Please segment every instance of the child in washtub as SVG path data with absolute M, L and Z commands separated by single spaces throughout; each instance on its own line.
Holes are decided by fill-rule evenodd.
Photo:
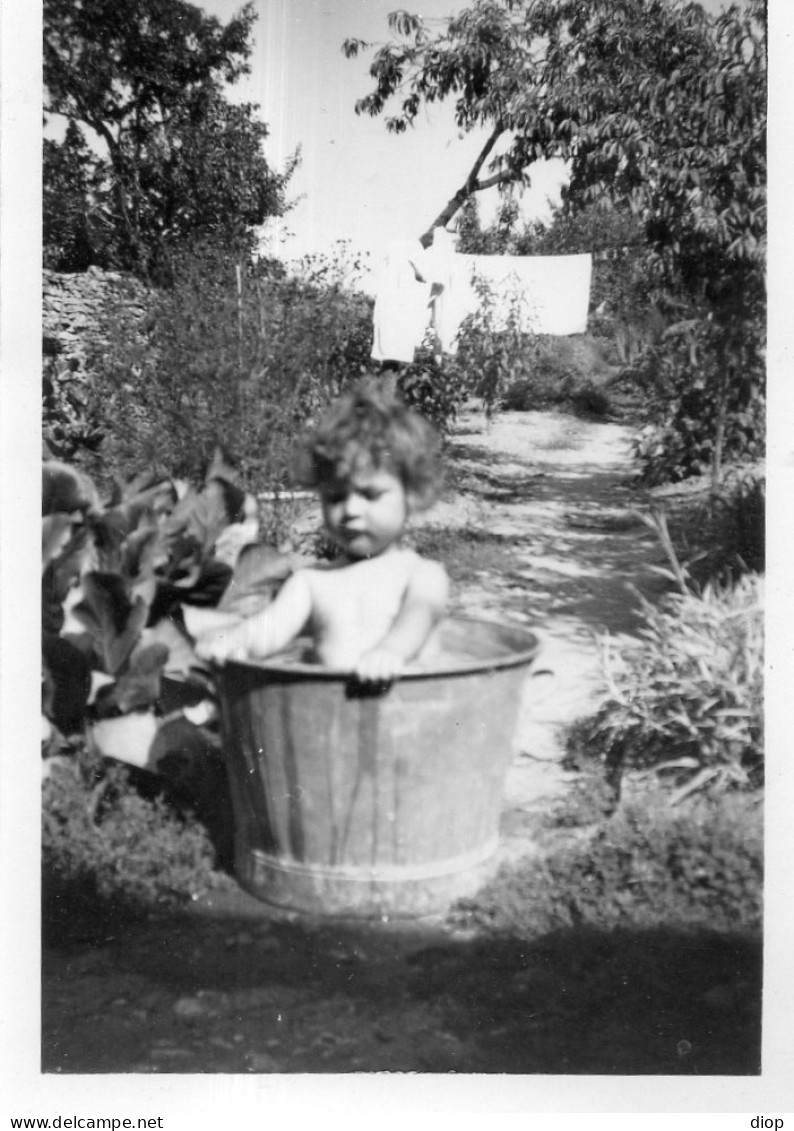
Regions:
M 221 663 L 229 659 L 264 658 L 282 651 L 301 634 L 311 636 L 313 661 L 349 673 L 365 684 L 387 684 L 399 676 L 407 662 L 422 658 L 434 647 L 434 629 L 447 608 L 449 581 L 442 564 L 424 559 L 401 543 L 411 514 L 430 505 L 440 484 L 438 435 L 424 419 L 397 400 L 373 389 L 361 388 L 336 402 L 307 441 L 308 479 L 319 495 L 325 530 L 340 551 L 336 560 L 297 570 L 287 579 L 271 605 L 240 623 L 205 633 L 195 643 L 199 657 Z

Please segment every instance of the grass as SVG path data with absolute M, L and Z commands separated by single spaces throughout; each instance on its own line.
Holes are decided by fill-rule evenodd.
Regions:
M 492 933 L 537 940 L 555 931 L 584 927 L 595 930 L 631 929 L 730 932 L 738 930 L 758 937 L 762 920 L 763 816 L 758 794 L 701 798 L 681 811 L 671 808 L 667 794 L 653 788 L 621 802 L 610 816 L 594 813 L 595 822 L 584 835 L 560 839 L 542 855 L 507 865 L 473 899 L 460 902 L 452 918 L 458 922 Z M 572 817 L 566 804 L 549 821 L 565 825 Z M 572 820 L 577 823 L 583 816 L 577 811 Z
M 414 549 L 423 556 L 442 563 L 455 583 L 462 584 L 476 580 L 478 575 L 487 572 L 506 572 L 521 565 L 514 551 L 518 539 L 480 530 L 429 525 L 414 529 L 411 534 L 411 542 Z
M 219 855 L 206 826 L 163 781 L 151 775 L 136 774 L 122 765 L 95 760 L 83 750 L 68 760 L 56 760 L 43 784 L 42 895 L 45 924 L 52 928 L 76 916 L 92 918 L 135 917 L 155 911 L 172 910 L 184 906 L 215 885 L 218 877 Z

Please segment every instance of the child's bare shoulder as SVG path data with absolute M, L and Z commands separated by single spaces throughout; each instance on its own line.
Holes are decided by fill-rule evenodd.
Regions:
M 424 558 L 417 554 L 410 582 L 412 590 L 424 596 L 446 602 L 449 594 L 449 578 L 445 567 L 439 562 Z

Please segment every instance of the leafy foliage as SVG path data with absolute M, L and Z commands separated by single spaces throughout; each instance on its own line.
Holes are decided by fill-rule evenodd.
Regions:
M 225 777 L 213 728 L 212 689 L 206 670 L 195 658 L 184 611 L 219 606 L 230 619 L 266 603 L 290 571 L 291 563 L 275 550 L 252 542 L 251 500 L 237 485 L 235 471 L 218 451 L 208 470 L 202 491 L 146 473 L 118 483 L 105 503 L 85 474 L 53 460 L 44 464 L 42 691 L 44 726 L 43 864 L 45 906 L 54 918 L 82 909 L 138 912 L 189 899 L 215 881 L 216 852 L 228 856 L 229 813 Z M 128 773 L 113 759 L 158 770 L 158 776 Z M 188 707 L 198 708 L 205 724 L 187 717 Z
M 151 709 L 161 700 L 161 677 L 165 671 L 206 686 L 194 664 L 189 638 L 180 624 L 183 604 L 218 605 L 231 578 L 234 565 L 217 558 L 224 531 L 242 517 L 244 495 L 229 478 L 232 470 L 215 464 L 201 493 L 182 486 L 182 500 L 177 502 L 177 485 L 150 475 L 119 483 L 105 506 L 87 476 L 53 460 L 44 464 L 44 490 L 42 600 L 45 715 L 64 733 L 79 731 L 87 719 L 109 718 L 137 710 Z M 102 674 L 101 685 L 89 706 L 93 672 Z
M 103 178 L 100 166 L 91 152 L 80 129 L 74 121 L 69 121 L 62 143 L 45 138 L 43 154 L 43 259 L 45 268 L 68 272 L 83 271 L 93 264 L 106 266 L 108 261 L 107 233 L 102 222 Z
M 45 151 L 45 235 L 48 261 L 60 269 L 76 269 L 92 263 L 117 266 L 143 274 L 169 275 L 174 248 L 199 237 L 212 237 L 222 246 L 236 245 L 242 258 L 252 249 L 252 229 L 285 210 L 284 190 L 298 158 L 291 158 L 282 174 L 271 172 L 261 148 L 268 128 L 256 118 L 256 106 L 227 104 L 222 87 L 249 72 L 250 34 L 256 16 L 250 4 L 224 26 L 185 0 L 135 0 L 122 6 L 107 0 L 46 0 L 44 7 L 44 77 L 47 114 L 65 117 L 69 124 L 64 143 L 48 142 Z M 91 130 L 103 153 L 100 157 L 85 144 L 84 126 Z
M 674 324 L 644 349 L 628 368 L 630 379 L 645 392 L 644 411 L 650 421 L 636 439 L 635 450 L 646 483 L 672 482 L 711 470 L 715 491 L 725 461 L 756 461 L 764 456 L 765 433 L 764 361 L 762 349 L 763 329 L 757 318 L 726 331 L 714 318 L 693 318 Z
M 242 486 L 257 492 L 285 487 L 290 481 L 295 460 L 295 437 L 322 406 L 360 377 L 370 366 L 371 300 L 348 285 L 340 262 L 314 261 L 304 264 L 302 272 L 285 278 L 252 269 L 237 276 L 226 258 L 209 245 L 202 254 L 182 258 L 174 287 L 154 297 L 146 339 L 129 335 L 119 321 L 117 333 L 107 333 L 112 345 L 91 359 L 95 388 L 104 407 L 102 460 L 128 474 L 145 462 L 167 467 L 173 475 L 199 481 L 218 444 L 232 450 Z
M 575 728 L 572 745 L 596 753 L 610 771 L 644 770 L 672 784 L 675 801 L 698 789 L 713 791 L 758 786 L 763 775 L 763 584 L 757 575 L 748 574 L 729 587 L 706 586 L 700 595 L 685 592 L 669 595 L 658 607 L 644 603 L 644 623 L 636 646 L 622 651 L 608 638 L 603 641 L 603 659 L 607 689 L 599 709 Z
M 480 398 L 487 416 L 491 416 L 499 406 L 509 386 L 527 376 L 529 372 L 534 336 L 522 329 L 520 298 L 509 303 L 506 316 L 497 320 L 496 313 L 498 305 L 490 288 L 482 282 L 474 282 L 479 299 L 477 310 L 465 318 L 458 335 L 458 348 L 455 364 L 467 376 L 467 383 L 473 394 Z
M 471 376 L 449 356 L 437 357 L 430 344 L 426 344 L 417 351 L 414 362 L 402 367 L 397 382 L 397 391 L 404 402 L 430 420 L 442 434 L 446 433 L 454 421 L 459 411 L 467 401 L 473 386 Z
M 539 335 L 527 343 L 522 373 L 507 384 L 501 399 L 501 407 L 518 411 L 531 411 L 555 406 L 582 416 L 599 417 L 607 415 L 613 407 L 606 385 L 609 370 L 604 343 L 588 336 L 562 337 Z
M 388 129 L 401 133 L 413 123 L 423 103 L 454 97 L 457 128 L 490 127 L 489 154 L 498 135 L 508 136 L 509 149 L 493 160 L 491 184 L 521 181 L 528 166 L 540 158 L 562 157 L 572 162 L 571 194 L 627 200 L 653 208 L 659 220 L 690 222 L 705 235 L 711 215 L 728 226 L 746 254 L 754 255 L 763 202 L 763 49 L 757 30 L 762 18 L 758 4 L 747 15 L 734 6 L 713 21 L 697 4 L 683 8 L 664 0 L 599 0 L 584 6 L 572 0 L 477 0 L 433 35 L 420 17 L 394 12 L 389 27 L 401 38 L 375 49 L 371 69 L 376 88 L 356 104 L 357 112 L 379 115 L 395 96 L 403 100 L 386 122 Z M 436 223 L 445 223 L 467 198 L 487 185 L 476 180 L 479 166 Z M 371 46 L 353 38 L 343 46 L 348 56 Z M 728 212 L 738 221 L 749 219 L 752 228 L 739 236 Z M 689 184 L 699 191 L 687 200 L 681 192 Z M 656 234 L 665 243 L 673 231 Z

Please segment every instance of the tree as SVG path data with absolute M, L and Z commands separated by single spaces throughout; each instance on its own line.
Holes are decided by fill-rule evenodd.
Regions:
M 534 162 L 558 156 L 570 164 L 566 206 L 573 211 L 598 203 L 607 208 L 625 204 L 640 218 L 660 278 L 683 288 L 696 309 L 693 321 L 712 321 L 711 346 L 721 354 L 716 365 L 714 467 L 718 471 L 727 392 L 745 379 L 747 334 L 753 337 L 752 381 L 745 394 L 753 397 L 759 365 L 759 326 L 763 309 L 766 241 L 766 33 L 764 0 L 750 0 L 745 9 L 735 5 L 713 18 L 699 4 L 662 0 L 477 0 L 438 32 L 431 35 L 421 18 L 401 11 L 391 14 L 388 25 L 399 38 L 376 48 L 370 69 L 376 88 L 356 104 L 356 112 L 377 115 L 396 102 L 386 127 L 397 134 L 411 126 L 422 104 L 454 97 L 457 126 L 465 132 L 486 126 L 489 135 L 467 178 L 421 238 L 429 243 L 433 226 L 447 223 L 471 195 L 486 188 L 527 182 Z M 368 46 L 355 38 L 342 46 L 349 57 Z M 497 141 L 507 145 L 496 157 Z
M 389 17 L 389 27 L 401 37 L 376 48 L 370 69 L 376 88 L 356 103 L 356 112 L 378 116 L 392 99 L 399 105 L 386 120 L 387 129 L 400 134 L 412 125 L 422 105 L 454 96 L 457 128 L 467 131 L 484 127 L 491 131 L 465 181 L 422 236 L 427 242 L 434 226 L 447 223 L 470 196 L 491 187 L 526 182 L 536 160 L 560 157 L 570 162 L 569 200 L 626 200 L 637 210 L 652 210 L 660 223 L 653 234 L 659 243 L 680 223 L 682 213 L 716 213 L 731 232 L 731 251 L 753 256 L 763 231 L 763 207 L 766 74 L 761 0 L 754 0 L 746 12 L 734 6 L 717 18 L 709 17 L 697 2 L 683 5 L 676 0 L 477 0 L 433 36 L 419 17 L 400 10 Z M 373 46 L 351 38 L 342 47 L 349 58 Z M 738 187 L 747 209 L 743 228 L 734 204 Z M 674 205 L 693 186 L 698 198 L 686 197 L 686 210 Z M 501 155 L 492 156 L 501 138 L 509 141 Z
M 105 243 L 98 203 L 102 178 L 101 167 L 89 149 L 78 126 L 71 121 L 61 144 L 47 138 L 44 142 L 43 163 L 43 228 L 44 266 L 59 271 L 82 271 L 95 262 L 103 264 Z
M 282 175 L 270 171 L 261 149 L 268 128 L 257 119 L 254 105 L 231 106 L 223 97 L 224 85 L 249 72 L 250 34 L 256 16 L 250 4 L 224 26 L 184 0 L 44 0 L 44 51 L 45 113 L 65 116 L 74 130 L 88 127 L 104 154 L 93 158 L 93 173 L 107 191 L 106 212 L 113 233 L 112 256 L 118 265 L 149 275 L 172 244 L 212 231 L 225 240 L 251 236 L 252 229 L 285 209 L 284 192 L 294 161 Z M 95 187 L 92 200 L 102 195 Z
M 140 154 L 138 180 L 140 191 L 139 226 L 148 243 L 163 253 L 171 252 L 189 240 L 191 244 L 214 240 L 228 251 L 233 247 L 244 260 L 249 258 L 254 246 L 253 232 L 270 216 L 281 215 L 287 208 L 283 194 L 298 158 L 291 158 L 282 174 L 272 173 L 262 155 L 262 143 L 268 132 L 266 126 L 255 118 L 255 106 L 230 104 L 214 93 L 205 100 L 198 115 L 189 107 L 175 111 L 168 130 L 153 130 Z

